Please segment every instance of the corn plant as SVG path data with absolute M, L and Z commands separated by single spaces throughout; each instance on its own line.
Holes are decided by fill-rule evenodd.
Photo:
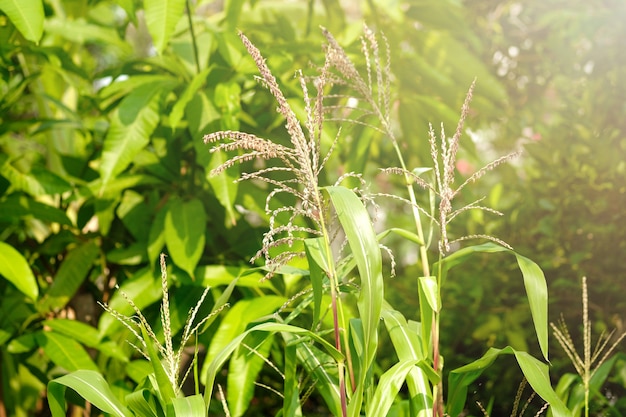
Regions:
M 547 365 L 525 352 L 508 347 L 489 349 L 481 359 L 449 372 L 447 398 L 442 391 L 443 361 L 440 351 L 439 331 L 442 311 L 441 290 L 450 270 L 477 252 L 513 254 L 522 273 L 536 333 L 544 359 L 548 359 L 547 330 L 547 288 L 541 268 L 498 238 L 483 234 L 450 238 L 447 226 L 461 214 L 474 209 L 501 214 L 481 204 L 482 199 L 466 204 L 457 205 L 458 193 L 492 169 L 516 156 L 515 152 L 492 161 L 465 180 L 456 179 L 456 160 L 474 86 L 469 89 L 454 136 L 448 138 L 442 126 L 439 138 L 431 127 L 429 134 L 432 166 L 412 169 L 405 164 L 399 139 L 395 134 L 392 121 L 388 47 L 382 52 L 375 34 L 366 28 L 361 45 L 367 67 L 361 72 L 331 34 L 326 30 L 325 61 L 315 78 L 297 75 L 304 100 L 301 120 L 285 96 L 259 50 L 240 32 L 241 39 L 260 71 L 260 81 L 276 99 L 278 112 L 284 117 L 289 141 L 270 140 L 241 131 L 220 131 L 205 136 L 205 142 L 213 145 L 211 152 L 238 152 L 212 171 L 215 176 L 234 165 L 257 160 L 251 171 L 241 175 L 239 181 L 250 180 L 266 184 L 268 191 L 265 209 L 270 221 L 262 247 L 252 261 L 264 258 L 268 280 L 301 258 L 307 260 L 310 287 L 301 293 L 303 300 L 286 315 L 280 310 L 267 320 L 249 328 L 211 358 L 202 375 L 206 385 L 205 401 L 209 401 L 218 371 L 233 353 L 239 352 L 245 339 L 258 332 L 282 337 L 284 348 L 283 416 L 303 415 L 302 406 L 311 389 L 317 390 L 332 414 L 343 416 L 384 416 L 392 409 L 410 409 L 410 415 L 427 416 L 459 415 L 464 407 L 468 387 L 500 354 L 513 354 L 529 384 L 549 405 L 554 416 L 568 416 L 570 412 L 551 388 Z M 339 176 L 330 185 L 322 182 L 322 173 L 342 139 L 340 128 L 329 134 L 326 125 L 338 122 L 342 126 L 358 124 L 373 128 L 392 141 L 400 166 L 383 169 L 383 173 L 400 175 L 406 187 L 406 197 L 401 194 L 370 194 L 362 173 L 349 172 Z M 389 233 L 397 233 L 415 246 L 423 274 L 415 279 L 415 295 L 419 300 L 419 311 L 409 320 L 384 300 L 383 252 L 389 252 L 382 242 Z M 371 214 L 381 197 L 404 201 L 409 206 L 416 229 L 412 230 L 392 228 L 376 234 Z M 382 320 L 399 360 L 387 369 L 381 369 L 376 359 Z M 293 324 L 312 303 L 312 311 L 308 325 Z M 298 368 L 314 382 L 314 387 L 306 387 L 296 377 Z M 418 204 L 418 192 L 427 192 L 431 202 L 427 209 Z M 488 243 L 456 248 L 469 239 L 487 239 Z M 406 383 L 409 399 L 401 402 L 399 390 Z M 333 316 L 329 321 L 321 319 L 326 310 Z M 436 234 L 437 245 L 431 245 Z M 430 260 L 434 251 L 436 262 Z

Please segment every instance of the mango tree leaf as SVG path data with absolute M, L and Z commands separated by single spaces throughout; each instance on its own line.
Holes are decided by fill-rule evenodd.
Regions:
M 73 339 L 55 332 L 41 331 L 35 334 L 37 342 L 52 362 L 68 371 L 87 370 L 98 371 L 98 368 L 92 360 L 89 355 L 81 345 Z
M 205 83 L 211 69 L 209 66 L 200 72 L 201 73 L 196 74 L 192 80 L 180 96 L 174 105 L 170 114 L 170 124 L 172 129 L 175 129 L 179 124 L 183 117 L 186 107 Z
M 41 303 L 41 307 L 46 311 L 63 308 L 74 295 L 85 279 L 92 267 L 94 261 L 97 257 L 99 253 L 99 248 L 93 240 L 88 242 L 70 251 L 63 261 L 55 276 L 54 281 L 44 296 Z
M 168 42 L 176 26 L 183 14 L 185 7 L 186 0 L 146 0 L 144 3 L 146 25 L 152 37 L 154 46 L 158 54 L 161 54 Z
M 49 406 L 53 417 L 65 417 L 66 413 L 66 409 L 65 392 L 67 387 L 73 389 L 76 393 L 102 411 L 117 417 L 132 417 L 131 413 L 117 398 L 113 393 L 109 385 L 103 377 L 97 371 L 82 369 L 53 380 L 48 383 L 48 396 Z
M 15 26 L 26 39 L 33 42 L 38 43 L 42 36 L 43 32 L 44 15 L 43 0 L 0 0 L 0 8 L 9 18 Z
M 519 267 L 522 274 L 533 321 L 536 333 L 542 353 L 545 359 L 548 360 L 548 319 L 547 315 L 548 305 L 548 292 L 544 274 L 538 265 L 529 259 L 512 251 L 494 243 L 490 242 L 485 244 L 466 247 L 454 253 L 443 259 L 442 280 L 444 279 L 448 270 L 464 261 L 471 254 L 477 252 L 493 253 L 496 252 L 505 252 L 515 255 Z
M 20 291 L 32 300 L 36 300 L 38 296 L 39 291 L 35 277 L 25 258 L 15 249 L 6 243 L 0 241 L 0 275 L 13 284 Z
M 112 115 L 110 128 L 104 140 L 102 158 L 100 166 L 100 174 L 102 179 L 100 195 L 102 194 L 108 182 L 126 169 L 136 155 L 149 143 L 150 137 L 159 122 L 160 117 L 159 113 L 162 96 L 176 86 L 177 81 L 173 79 L 162 80 L 160 76 L 155 82 L 142 85 L 125 97 Z
M 207 218 L 203 204 L 197 199 L 193 199 L 184 203 L 181 199 L 176 199 L 171 201 L 165 220 L 165 240 L 170 255 L 176 264 L 193 278 L 195 278 L 194 271 L 202 254 L 205 244 L 205 234 Z
M 572 413 L 567 408 L 552 387 L 548 372 L 548 366 L 525 352 L 517 351 L 510 347 L 502 349 L 490 348 L 483 357 L 469 364 L 451 371 L 448 377 L 449 387 L 446 412 L 450 415 L 459 415 L 464 408 L 467 395 L 468 386 L 480 376 L 484 370 L 492 364 L 500 354 L 513 354 L 529 384 L 538 395 L 550 404 L 552 412 L 555 417 L 572 417 Z
M 218 175 L 211 175 L 211 170 L 219 166 L 225 162 L 227 157 L 223 152 L 216 152 L 211 155 L 209 164 L 206 168 L 206 179 L 210 184 L 217 199 L 225 210 L 230 225 L 236 225 L 236 215 L 234 209 L 234 204 L 237 196 L 238 186 L 239 183 L 235 180 L 239 177 L 239 169 L 237 164 L 227 169 Z

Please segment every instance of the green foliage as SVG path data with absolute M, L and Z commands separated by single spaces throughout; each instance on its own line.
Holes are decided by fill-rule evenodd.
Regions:
M 620 296 L 624 239 L 620 229 L 623 181 L 621 103 L 623 5 L 569 3 L 560 9 L 505 0 L 462 5 L 453 1 L 291 2 L 226 1 L 222 8 L 210 2 L 166 1 L 80 1 L 0 0 L 0 353 L 3 400 L 0 413 L 18 416 L 46 414 L 40 400 L 47 385 L 51 411 L 57 416 L 85 405 L 74 393 L 110 415 L 204 415 L 224 412 L 211 387 L 221 386 L 232 415 L 251 415 L 378 414 L 430 416 L 446 395 L 445 372 L 470 364 L 492 347 L 512 346 L 505 353 L 528 351 L 548 358 L 546 290 L 542 270 L 519 253 L 529 254 L 545 271 L 551 294 L 551 314 L 563 312 L 568 320 L 576 317 L 568 300 L 583 272 L 595 279 L 589 294 L 603 323 L 622 316 L 624 297 Z M 323 191 L 324 209 L 292 224 L 305 229 L 323 216 L 338 216 L 326 235 L 347 236 L 345 246 L 303 233 L 291 249 L 299 255 L 275 270 L 247 264 L 250 258 L 276 257 L 281 248 L 258 254 L 266 229 L 292 223 L 288 216 L 268 214 L 264 208 L 272 184 L 234 181 L 260 168 L 257 160 L 227 167 L 220 175 L 210 175 L 232 155 L 210 153 L 200 140 L 208 132 L 241 130 L 288 147 L 290 139 L 272 96 L 262 93 L 254 78 L 257 68 L 235 33 L 240 28 L 261 49 L 293 113 L 313 134 L 323 152 L 333 149 L 315 188 Z M 436 185 L 436 170 L 430 167 L 432 152 L 426 141 L 430 122 L 455 125 L 466 88 L 477 77 L 469 119 L 477 137 L 500 132 L 501 139 L 463 143 L 456 162 L 482 166 L 493 149 L 512 149 L 511 138 L 522 138 L 526 158 L 518 168 L 501 167 L 481 185 L 456 194 L 460 209 L 477 194 L 487 195 L 487 205 L 503 207 L 509 220 L 495 221 L 479 210 L 469 210 L 447 229 L 436 226 L 444 188 L 400 192 L 413 176 Z M 173 350 L 181 348 L 187 315 L 207 287 L 212 287 L 197 315 L 208 318 L 185 352 L 193 362 L 207 356 L 178 397 L 161 391 L 156 369 L 125 342 L 137 343 L 137 337 L 97 304 L 101 302 L 124 315 L 135 314 L 122 292 L 137 306 L 156 335 L 144 352 L 156 363 L 166 337 L 158 306 L 169 291 Z M 321 24 L 333 34 L 372 91 L 371 100 L 341 83 L 326 86 L 331 111 L 324 129 L 306 125 L 307 107 L 294 70 L 302 67 L 305 81 L 320 76 L 310 67 L 324 65 Z M 443 231 L 453 237 L 496 232 L 516 247 L 517 266 L 483 252 L 508 251 L 494 244 L 467 247 L 436 262 L 438 251 L 432 245 Z M 510 407 L 519 370 L 499 360 L 470 386 L 485 386 L 478 399 L 496 396 L 495 403 Z M 372 230 L 367 193 L 350 191 L 362 181 L 351 176 L 334 185 L 340 173 L 361 173 L 373 189 L 409 199 L 409 210 L 383 198 L 381 222 Z M 591 381 L 592 399 L 607 406 L 610 400 L 598 392 L 602 383 L 624 393 L 624 358 L 608 359 Z M 578 411 L 584 390 L 566 373 L 556 390 L 567 407 Z M 362 19 L 380 30 L 379 45 L 361 41 Z M 282 193 L 272 196 L 270 207 L 298 207 L 298 198 Z M 392 249 L 398 277 L 389 280 L 382 243 Z M 164 290 L 157 266 L 160 252 L 168 254 L 168 280 Z M 546 399 L 553 398 L 542 370 L 533 387 Z M 401 165 L 400 176 L 376 176 L 378 167 Z M 549 356 L 559 376 L 565 363 L 554 348 Z M 472 409 L 471 400 L 455 396 L 450 406 Z M 471 252 L 477 253 L 450 272 L 453 260 Z M 500 372 L 507 384 L 489 382 L 490 372 Z M 229 313 L 210 316 L 229 301 Z M 286 173 L 274 172 L 271 178 L 284 182 Z M 530 367 L 519 366 L 530 382 Z M 377 119 L 388 124 L 371 130 Z M 624 412 L 618 400 L 611 411 Z

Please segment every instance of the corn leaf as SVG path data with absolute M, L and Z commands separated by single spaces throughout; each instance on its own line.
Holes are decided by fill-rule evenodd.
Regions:
M 206 417 L 207 413 L 204 401 L 202 395 L 197 394 L 197 395 L 175 398 L 172 402 L 172 407 L 174 411 L 174 416 L 179 417 Z
M 502 354 L 514 354 L 526 379 L 535 392 L 542 398 L 549 403 L 554 417 L 573 417 L 571 413 L 553 389 L 548 373 L 548 366 L 525 352 L 517 351 L 510 347 L 502 349 L 490 348 L 483 357 L 469 364 L 451 371 L 448 378 L 449 386 L 446 412 L 450 415 L 459 415 L 464 408 L 469 384 L 476 380 L 482 373 L 489 366 Z
M 548 361 L 548 297 L 547 286 L 543 272 L 538 265 L 529 259 L 499 245 L 492 243 L 472 246 L 464 248 L 443 259 L 442 271 L 442 281 L 448 270 L 464 261 L 467 257 L 473 253 L 480 252 L 488 253 L 503 252 L 509 253 L 515 256 L 522 274 L 537 338 L 544 358 Z

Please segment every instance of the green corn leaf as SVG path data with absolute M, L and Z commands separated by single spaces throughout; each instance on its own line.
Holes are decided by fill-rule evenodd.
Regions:
M 483 357 L 469 364 L 451 371 L 448 377 L 448 395 L 446 412 L 450 415 L 459 415 L 464 408 L 467 395 L 468 386 L 480 376 L 484 370 L 488 367 L 502 354 L 513 354 L 529 384 L 538 395 L 550 404 L 553 416 L 558 417 L 572 417 L 572 413 L 567 408 L 552 387 L 548 372 L 548 366 L 526 353 L 517 351 L 510 347 L 502 349 L 490 348 Z
M 242 416 L 248 408 L 253 397 L 256 386 L 255 382 L 260 371 L 265 363 L 264 359 L 268 358 L 273 339 L 273 336 L 269 334 L 256 332 L 249 335 L 243 342 L 253 350 L 252 352 L 244 346 L 240 347 L 236 353 L 232 356 L 229 362 L 229 370 L 227 378 L 227 399 L 230 413 L 234 417 Z
M 94 261 L 100 253 L 98 245 L 93 241 L 89 241 L 70 251 L 63 261 L 55 276 L 53 283 L 45 294 L 41 301 L 41 311 L 49 311 L 63 308 L 70 300 L 74 295 L 90 272 Z
M 314 306 L 313 317 L 313 327 L 318 323 L 321 311 L 321 306 L 323 295 L 324 297 L 323 288 L 324 280 L 331 269 L 329 263 L 333 261 L 327 258 L 323 249 L 324 238 L 311 238 L 305 240 L 305 251 L 309 266 L 310 278 L 313 291 L 313 301 Z
M 37 300 L 39 291 L 35 277 L 26 260 L 16 249 L 4 242 L 0 242 L 0 275 L 10 282 L 21 292 L 32 300 Z
M 257 320 L 274 312 L 283 304 L 287 301 L 285 297 L 273 296 L 269 295 L 252 299 L 241 300 L 234 304 L 228 311 L 223 318 L 217 331 L 211 342 L 205 361 L 205 365 L 202 371 L 202 380 L 206 377 L 207 366 L 218 356 L 220 352 L 241 334 L 243 333 L 247 326 Z
M 420 288 L 424 295 L 430 307 L 434 312 L 438 312 L 441 307 L 440 293 L 438 288 L 437 279 L 435 276 L 430 276 L 428 277 L 420 277 L 418 281 Z
M 284 385 L 283 392 L 284 398 L 282 411 L 284 417 L 302 417 L 302 411 L 300 406 L 299 385 L 299 379 L 297 373 L 297 345 L 293 344 L 286 344 L 284 351 L 284 361 L 285 365 L 284 374 Z
M 102 411 L 116 417 L 130 417 L 133 415 L 115 396 L 105 379 L 96 371 L 82 369 L 53 380 L 48 383 L 48 396 L 49 406 L 53 417 L 65 417 L 66 411 L 65 391 L 68 387 L 75 391 L 76 393 Z
M 209 404 L 216 377 L 221 368 L 235 350 L 239 348 L 242 342 L 249 333 L 257 331 L 272 332 L 274 333 L 279 332 L 288 333 L 294 335 L 301 335 L 314 340 L 323 346 L 326 352 L 336 361 L 343 361 L 345 359 L 341 352 L 337 351 L 330 343 L 318 335 L 308 330 L 294 326 L 280 323 L 266 322 L 252 327 L 240 334 L 223 348 L 216 353 L 208 365 L 203 370 L 201 379 L 205 382 L 205 404 Z M 318 363 L 315 367 L 316 368 L 325 366 L 321 363 Z
M 86 370 L 98 371 L 98 368 L 83 347 L 75 340 L 69 337 L 54 332 L 40 331 L 35 336 L 38 344 L 53 363 L 69 371 Z
M 202 396 L 198 394 L 196 395 L 188 396 L 184 397 L 176 398 L 172 401 L 172 407 L 174 411 L 173 416 L 180 417 L 206 417 L 207 412 L 204 400 Z
M 136 416 L 149 417 L 163 417 L 164 415 L 157 400 L 151 392 L 147 389 L 143 388 L 136 391 L 126 396 L 126 403 L 128 407 Z
M 548 297 L 547 286 L 543 272 L 538 265 L 529 259 L 512 251 L 494 243 L 490 242 L 485 244 L 466 247 L 454 253 L 443 259 L 443 264 L 442 281 L 448 270 L 464 261 L 471 253 L 482 252 L 488 253 L 503 252 L 513 254 L 516 258 L 519 268 L 522 273 L 525 287 L 537 338 L 544 358 L 548 361 Z
M 44 15 L 43 0 L 0 0 L 0 8 L 9 18 L 22 35 L 28 40 L 33 42 L 38 43 L 42 36 L 43 32 Z
M 417 234 L 411 232 L 404 229 L 398 228 L 390 228 L 378 234 L 377 238 L 379 241 L 381 240 L 390 234 L 393 233 L 410 241 L 419 245 L 424 245 L 423 241 L 419 237 Z
M 202 254 L 205 244 L 205 234 L 207 219 L 204 207 L 200 200 L 195 199 L 185 202 L 179 199 L 172 200 L 165 218 L 165 240 L 169 254 L 177 265 L 186 272 L 193 278 L 195 278 L 194 271 Z
M 185 0 L 146 0 L 144 3 L 146 25 L 152 37 L 154 46 L 158 54 L 162 53 L 185 10 Z
M 141 329 L 142 337 L 146 345 L 146 349 L 156 381 L 157 392 L 161 401 L 162 406 L 165 408 L 176 396 L 175 389 L 166 372 L 162 363 L 156 346 L 155 345 L 157 342 L 150 338 L 147 330 L 142 324 Z
M 393 403 L 397 396 L 400 389 L 404 383 L 410 371 L 414 369 L 418 361 L 400 361 L 393 366 L 382 375 L 379 380 L 373 397 L 368 402 L 365 414 L 367 416 L 386 416 Z
M 372 226 L 371 219 L 364 205 L 354 192 L 344 187 L 328 187 L 324 189 L 328 192 L 347 239 L 353 256 L 356 262 L 361 281 L 361 287 L 357 305 L 363 324 L 364 338 L 366 342 L 362 369 L 368 370 L 374 358 L 378 342 L 377 328 L 380 320 L 384 291 L 382 272 L 382 261 L 381 252 Z
M 384 322 L 397 355 L 400 361 L 422 361 L 426 359 L 419 338 L 419 334 L 408 325 L 404 316 L 399 312 L 393 309 L 385 302 L 383 308 L 382 315 Z M 412 401 L 418 417 L 428 417 L 432 416 L 432 391 L 429 382 L 428 373 L 419 367 L 415 366 L 410 370 L 406 381 Z M 431 379 L 432 383 L 432 377 L 439 377 L 437 373 L 430 367 Z M 429 367 L 426 363 L 424 366 Z

